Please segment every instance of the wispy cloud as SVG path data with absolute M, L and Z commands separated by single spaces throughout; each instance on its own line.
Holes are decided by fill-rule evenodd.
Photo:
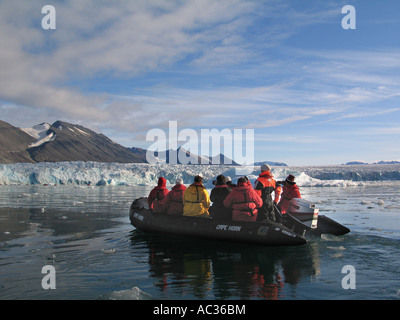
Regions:
M 1 67 L 0 82 L 0 98 L 19 104 L 36 108 L 57 109 L 61 115 L 104 121 L 114 113 L 106 108 L 97 108 L 106 102 L 107 97 L 100 93 L 87 94 L 69 83 L 75 83 L 77 79 L 92 81 L 97 76 L 107 74 L 111 77 L 122 77 L 127 78 L 140 75 L 148 71 L 161 69 L 192 54 L 201 55 L 209 44 L 218 41 L 226 42 L 228 32 L 237 32 L 240 24 L 231 26 L 229 30 L 225 30 L 229 22 L 236 16 L 251 9 L 251 3 L 236 1 L 159 1 L 155 3 L 146 1 L 84 1 L 54 2 L 58 15 L 56 31 L 45 31 L 40 29 L 41 9 L 39 4 L 34 2 L 16 1 L 12 4 L 5 2 L 0 3 L 0 37 L 1 41 L 0 60 Z M 16 20 L 9 18 L 18 16 Z
M 42 2 L 16 0 L 0 2 L 0 111 L 4 120 L 13 118 L 18 110 L 24 110 L 16 125 L 32 125 L 39 121 L 52 121 L 59 119 L 77 122 L 105 133 L 112 133 L 112 138 L 131 146 L 143 141 L 146 131 L 156 127 L 167 128 L 169 120 L 177 120 L 180 127 L 203 128 L 255 128 L 262 139 L 271 136 L 284 142 L 307 141 L 311 145 L 325 139 L 340 146 L 347 132 L 363 132 L 361 122 L 375 118 L 379 119 L 375 133 L 387 136 L 384 126 L 385 121 L 398 115 L 400 88 L 400 47 L 395 41 L 389 46 L 354 45 L 346 40 L 358 35 L 370 39 L 361 27 L 352 33 L 340 30 L 341 11 L 337 2 L 312 1 L 312 5 L 278 0 L 218 0 L 187 1 L 179 0 L 135 1 L 77 0 L 52 2 L 57 11 L 57 30 L 44 31 L 40 27 Z M 396 22 L 395 16 L 387 20 L 378 16 L 367 23 L 382 29 L 386 20 L 393 28 Z M 305 38 L 310 45 L 309 49 L 303 42 Z M 398 131 L 387 129 L 395 136 Z M 330 49 L 322 47 L 325 42 Z

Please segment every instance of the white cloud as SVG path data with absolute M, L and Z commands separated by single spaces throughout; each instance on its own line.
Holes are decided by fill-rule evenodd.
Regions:
M 374 106 L 395 106 L 400 92 L 400 50 L 396 48 L 369 50 L 343 49 L 332 51 L 314 49 L 300 50 L 292 46 L 291 40 L 307 28 L 336 23 L 340 26 L 340 11 L 336 4 L 326 3 L 315 6 L 292 6 L 286 1 L 203 0 L 199 1 L 173 0 L 137 1 L 52 1 L 57 11 L 57 30 L 45 31 L 40 28 L 41 8 L 45 1 L 4 1 L 0 3 L 0 106 L 2 116 L 10 117 L 18 110 L 23 110 L 23 116 L 31 121 L 23 126 L 60 119 L 80 122 L 89 127 L 114 133 L 113 139 L 128 141 L 127 135 L 142 139 L 148 129 L 168 126 L 168 120 L 178 120 L 179 128 L 256 128 L 261 135 L 291 126 L 298 128 L 318 124 L 339 125 L 341 120 L 380 116 L 394 112 L 394 107 L 374 111 Z M 313 137 L 310 129 L 306 133 L 299 129 L 294 138 L 289 132 L 282 138 L 289 143 L 295 139 L 311 143 L 329 138 L 328 134 Z M 114 80 L 126 86 L 121 91 L 106 87 L 98 79 L 110 84 Z M 342 137 L 347 134 L 342 128 L 328 133 Z M 153 73 L 151 82 L 145 77 Z
M 82 1 L 54 2 L 57 16 L 57 30 L 45 31 L 40 28 L 41 16 L 41 3 L 28 1 L 1 2 L 0 7 L 0 87 L 0 99 L 25 106 L 59 111 L 60 117 L 65 117 L 103 121 L 113 117 L 116 104 L 109 108 L 99 108 L 108 98 L 101 93 L 87 94 L 81 89 L 69 84 L 78 81 L 93 81 L 95 76 L 107 74 L 111 77 L 130 77 L 142 74 L 147 71 L 167 67 L 190 54 L 201 54 L 210 42 L 227 40 L 227 31 L 233 32 L 240 27 L 239 22 L 233 29 L 225 30 L 230 20 L 240 13 L 248 11 L 252 4 L 239 1 L 213 1 L 202 1 Z M 127 107 L 121 108 L 119 103 L 120 110 L 125 111 Z

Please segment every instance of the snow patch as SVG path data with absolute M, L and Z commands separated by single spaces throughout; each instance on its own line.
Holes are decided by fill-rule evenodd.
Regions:
M 46 136 L 47 132 L 50 127 L 50 124 L 46 123 L 42 123 L 35 126 L 31 128 L 21 128 L 24 132 L 33 137 L 36 139 L 42 139 Z
M 50 128 L 50 124 L 46 123 L 42 123 L 30 128 L 21 128 L 24 132 L 37 139 L 37 140 L 27 147 L 32 148 L 37 147 L 47 142 L 55 140 L 56 136 L 56 135 L 52 130 L 48 135 L 48 131 Z
M 30 148 L 38 147 L 39 146 L 47 142 L 49 142 L 55 140 L 56 136 L 57 135 L 53 132 L 52 132 L 48 135 L 44 136 L 44 137 L 37 140 L 28 146 Z
M 77 131 L 84 135 L 89 136 L 90 136 L 90 134 L 76 127 L 74 127 Z
M 125 290 L 117 291 L 112 292 L 110 296 L 110 300 L 148 300 L 153 299 L 151 295 L 143 291 L 139 288 L 137 287 L 133 287 L 133 288 Z

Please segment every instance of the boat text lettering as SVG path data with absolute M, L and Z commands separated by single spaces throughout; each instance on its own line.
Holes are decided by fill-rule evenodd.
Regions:
M 234 231 L 237 231 L 235 232 L 241 231 L 241 226 L 230 225 L 226 225 L 220 224 L 216 226 L 216 230 Z
M 285 230 L 282 229 L 281 232 L 284 234 L 294 238 L 296 237 L 296 234 L 294 234 Z

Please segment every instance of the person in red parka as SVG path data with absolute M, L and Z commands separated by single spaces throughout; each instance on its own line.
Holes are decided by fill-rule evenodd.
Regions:
M 182 215 L 183 213 L 183 194 L 186 188 L 187 187 L 183 184 L 183 180 L 179 177 L 176 181 L 176 184 L 171 190 L 165 197 L 162 201 L 162 205 L 163 209 L 167 214 L 172 215 Z
M 257 220 L 258 210 L 263 204 L 263 202 L 261 198 L 255 191 L 247 182 L 245 178 L 239 178 L 237 186 L 232 191 L 225 199 L 223 203 L 226 208 L 232 208 L 232 220 L 237 221 L 253 221 L 253 222 Z
M 148 202 L 149 208 L 153 210 L 153 212 L 158 213 L 164 211 L 161 205 L 161 202 L 169 192 L 169 191 L 166 187 L 166 179 L 162 177 L 159 177 L 158 184 L 155 188 L 153 188 L 148 197 Z
M 293 175 L 289 175 L 286 179 L 284 183 L 283 190 L 279 204 L 278 202 L 278 207 L 283 215 L 284 214 L 286 213 L 290 203 L 291 199 L 296 198 L 301 198 L 301 195 L 298 187 L 295 182 L 295 178 Z
M 271 171 L 271 167 L 267 164 L 263 164 L 261 167 L 261 172 L 259 176 L 255 182 L 255 190 L 260 197 L 261 197 L 263 201 L 263 205 L 259 213 L 259 221 L 263 221 L 264 219 L 268 219 L 274 221 L 280 222 L 280 217 L 275 212 L 274 205 L 278 202 L 281 191 L 281 186 L 277 185 L 275 180 Z M 274 193 L 274 199 L 272 199 L 272 193 Z

